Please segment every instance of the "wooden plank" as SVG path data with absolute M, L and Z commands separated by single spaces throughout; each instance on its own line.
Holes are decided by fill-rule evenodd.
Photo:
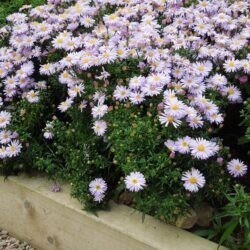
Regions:
M 183 230 L 177 228 L 163 223 L 147 215 L 143 224 L 140 214 L 128 207 L 111 203 L 112 211 L 99 211 L 98 217 L 82 210 L 82 205 L 76 200 L 71 198 L 69 194 L 69 186 L 63 185 L 63 192 L 57 193 L 50 192 L 48 188 L 50 184 L 45 178 L 30 178 L 23 176 L 21 177 L 11 177 L 5 181 L 1 176 L 0 181 L 0 228 L 3 228 L 20 239 L 28 242 L 39 249 L 43 250 L 117 250 L 142 250 L 155 249 L 178 250 L 217 250 L 217 245 Z

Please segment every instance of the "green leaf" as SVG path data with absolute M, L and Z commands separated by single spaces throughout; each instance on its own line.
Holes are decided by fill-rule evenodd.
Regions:
M 193 232 L 199 236 L 203 237 L 207 237 L 211 232 L 213 230 L 209 229 L 203 229 L 199 230 L 195 230 L 197 231 Z
M 226 239 L 227 240 L 229 238 L 237 226 L 238 225 L 238 221 L 232 220 L 234 221 L 231 221 L 229 225 L 226 228 L 226 229 L 220 239 L 219 244 L 220 245 L 224 243 Z
M 245 228 L 249 228 L 249 223 L 248 218 L 245 218 L 244 221 L 244 225 L 247 227 Z

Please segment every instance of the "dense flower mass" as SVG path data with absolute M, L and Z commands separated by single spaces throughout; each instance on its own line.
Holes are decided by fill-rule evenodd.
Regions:
M 36 105 L 43 100 L 48 104 L 45 93 L 50 92 L 52 85 L 49 79 L 54 78 L 60 85 L 60 89 L 65 90 L 61 96 L 56 96 L 54 105 L 59 118 L 70 124 L 69 112 L 90 110 L 88 120 L 94 136 L 96 135 L 109 145 L 109 132 L 118 125 L 108 121 L 107 116 L 122 107 L 131 108 L 138 107 L 148 115 L 163 132 L 161 136 L 156 136 L 155 140 L 164 137 L 166 147 L 171 151 L 170 158 L 175 158 L 178 153 L 185 157 L 198 160 L 210 160 L 220 152 L 222 144 L 219 138 L 210 138 L 204 131 L 204 137 L 200 132 L 212 127 L 222 126 L 224 121 L 223 104 L 242 102 L 243 98 L 239 88 L 232 79 L 235 73 L 250 74 L 250 54 L 246 52 L 250 35 L 250 22 L 247 12 L 249 5 L 247 1 L 203 0 L 187 5 L 181 0 L 162 1 L 156 0 L 92 0 L 48 0 L 47 4 L 33 8 L 23 8 L 7 17 L 8 24 L 0 29 L 0 37 L 9 42 L 0 48 L 1 109 L 0 114 L 0 159 L 6 159 L 21 155 L 22 143 L 27 143 L 29 136 L 22 140 L 17 132 L 12 131 L 12 106 L 23 102 L 27 105 Z M 192 192 L 197 192 L 205 183 L 205 178 L 197 168 L 183 173 L 184 188 Z M 146 183 L 144 176 L 139 172 L 131 172 L 126 178 L 125 183 L 128 190 L 137 192 L 145 187 Z M 100 177 L 89 183 L 89 190 L 97 202 L 102 201 L 107 190 L 106 182 Z M 235 177 L 244 175 L 248 170 L 240 160 L 233 160 L 228 163 L 228 172 Z M 46 142 L 53 140 L 56 135 L 55 122 L 46 121 L 42 136 Z M 125 156 L 126 167 L 133 156 L 132 150 L 131 155 Z M 156 109 L 156 115 L 146 110 L 148 106 Z M 167 137 L 164 131 L 173 131 L 173 138 Z M 188 131 L 185 135 L 178 136 L 178 131 Z M 68 130 L 65 136 L 76 131 Z M 20 116 L 27 111 L 20 110 Z M 133 112 L 130 117 L 138 117 Z M 130 136 L 134 135 L 131 127 Z M 52 113 L 50 120 L 56 114 Z

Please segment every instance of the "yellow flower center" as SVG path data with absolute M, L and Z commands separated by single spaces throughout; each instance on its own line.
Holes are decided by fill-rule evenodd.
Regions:
M 198 68 L 199 71 L 202 72 L 206 69 L 205 68 L 203 65 L 199 65 Z
M 50 66 L 50 64 L 47 64 L 43 66 L 45 68 L 43 69 L 49 70 Z
M 69 76 L 68 72 L 64 72 L 62 76 L 64 77 L 62 78 L 68 78 Z
M 233 90 L 232 88 L 228 90 L 228 93 L 229 95 L 233 95 L 235 93 L 234 88 Z
M 85 63 L 89 63 L 90 59 L 89 61 L 89 58 L 83 58 L 82 62 L 83 61 Z
M 123 96 L 127 95 L 126 94 L 126 91 L 123 90 L 119 93 Z
M 167 119 L 168 122 L 173 122 L 174 121 L 174 117 L 172 116 L 168 116 Z
M 41 25 L 41 31 L 44 32 L 48 29 L 47 28 L 45 25 Z
M 117 17 L 117 15 L 115 14 L 111 14 L 109 17 L 110 20 L 115 20 Z
M 106 52 L 105 53 L 104 51 L 103 56 L 106 58 L 110 57 L 110 53 Z
M 173 104 L 172 107 L 173 110 L 179 110 L 179 106 L 177 104 Z
M 6 151 L 6 149 L 4 148 L 0 148 L 0 153 L 5 153 Z
M 117 50 L 118 55 L 123 55 L 124 54 L 124 50 L 120 49 Z
M 199 152 L 200 150 L 201 152 L 205 151 L 205 146 L 201 144 L 200 146 L 199 144 L 197 148 Z
M 30 94 L 30 97 L 34 98 L 35 96 L 36 98 L 36 94 L 33 90 Z
M 196 124 L 198 124 L 198 120 L 195 116 L 195 118 L 193 118 L 193 122 Z
M 189 182 L 192 184 L 196 184 L 197 182 L 197 178 L 193 176 L 192 175 L 189 179 Z
M 133 180 L 132 178 L 132 183 L 134 184 L 138 184 L 138 180 L 134 178 Z
M 239 171 L 241 170 L 241 165 L 239 164 L 238 163 L 235 167 L 236 170 Z
M 4 117 L 0 117 L 0 123 L 4 123 L 6 120 L 6 118 Z
M 63 39 L 62 38 L 58 38 L 57 41 L 58 44 L 62 44 L 63 43 Z
M 8 139 L 9 137 L 9 136 L 6 132 L 3 136 L 4 139 Z

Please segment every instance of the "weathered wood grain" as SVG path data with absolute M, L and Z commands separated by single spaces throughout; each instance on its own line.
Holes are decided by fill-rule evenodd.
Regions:
M 8 231 L 15 236 L 30 243 L 38 249 L 51 250 L 140 250 L 156 249 L 177 250 L 216 250 L 218 245 L 180 229 L 160 222 L 147 215 L 143 224 L 139 213 L 133 213 L 131 208 L 114 204 L 111 204 L 111 211 L 99 211 L 98 217 L 82 210 L 82 205 L 76 200 L 71 198 L 69 194 L 69 186 L 63 186 L 63 191 L 59 193 L 53 193 L 49 191 L 49 187 L 50 183 L 44 178 L 29 178 L 24 176 L 20 177 L 10 177 L 5 181 L 1 176 L 0 181 L 0 226 Z

